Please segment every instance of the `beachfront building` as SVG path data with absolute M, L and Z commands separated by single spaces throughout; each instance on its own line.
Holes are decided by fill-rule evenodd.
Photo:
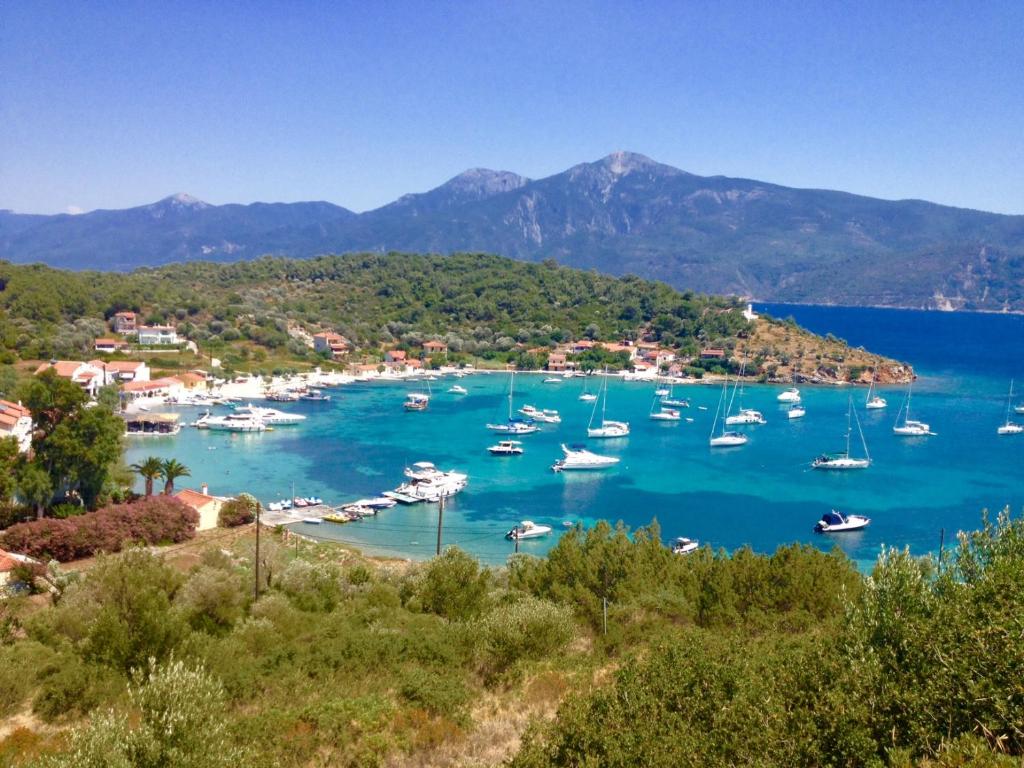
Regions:
M 403 350 L 393 349 L 395 350 L 388 350 L 385 354 L 385 363 L 400 363 L 404 365 L 407 359 L 407 353 Z
M 174 376 L 144 381 L 130 381 L 125 383 L 122 388 L 123 403 L 127 405 L 135 401 L 143 399 L 159 400 L 176 399 L 184 393 L 184 385 L 180 379 Z
M 107 337 L 97 338 L 94 343 L 94 351 L 108 354 L 116 352 L 127 350 L 129 346 L 128 342 L 120 338 Z
M 31 442 L 33 427 L 31 412 L 19 403 L 4 400 L 0 400 L 0 438 L 14 437 L 18 444 L 18 450 L 23 453 L 28 452 L 31 446 Z
M 149 381 L 151 372 L 146 362 L 132 361 L 113 361 L 105 362 L 101 360 L 92 360 L 87 364 L 103 371 L 107 380 L 117 383 L 133 381 Z
M 131 311 L 123 311 L 115 314 L 113 318 L 113 328 L 116 333 L 123 334 L 135 334 L 137 331 L 137 317 L 135 313 Z
M 445 354 L 449 350 L 446 343 L 436 340 L 430 340 L 423 343 L 423 349 L 425 353 L 429 355 L 438 354 Z
M 560 372 L 566 370 L 567 364 L 567 357 L 565 353 L 561 352 L 549 352 L 547 360 L 547 370 Z
M 199 491 L 191 489 L 183 489 L 174 494 L 175 498 L 192 508 L 199 514 L 199 520 L 196 531 L 200 531 L 212 529 L 217 527 L 220 510 L 229 498 L 213 496 L 208 493 L 208 487 L 204 482 Z
M 146 411 L 141 411 L 137 413 L 124 415 L 125 427 L 125 434 L 131 436 L 172 436 L 180 433 L 180 420 L 178 414 L 168 413 L 154 413 Z
M 97 392 L 103 385 L 113 382 L 113 373 L 108 377 L 102 367 L 102 363 L 97 364 L 78 361 L 60 361 L 54 360 L 40 365 L 34 373 L 38 375 L 48 370 L 53 370 L 57 376 L 64 378 L 82 387 L 93 398 Z
M 349 341 L 344 337 L 339 334 L 332 332 L 322 332 L 313 335 L 314 351 L 318 353 L 329 353 L 334 360 L 348 353 L 352 347 Z
M 140 345 L 177 345 L 179 341 L 175 328 L 172 326 L 161 326 L 139 326 L 138 331 L 138 341 Z

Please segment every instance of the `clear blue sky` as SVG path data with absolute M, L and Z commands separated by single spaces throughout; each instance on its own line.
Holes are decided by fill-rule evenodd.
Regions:
M 741 176 L 801 187 L 825 187 L 890 198 L 912 197 L 1001 212 L 1024 213 L 1024 2 L 645 2 L 641 3 L 511 2 L 106 2 L 6 0 L 0 4 L 0 207 L 25 212 L 128 207 L 183 190 L 213 203 L 324 199 L 361 211 L 378 206 L 406 192 L 427 190 L 468 167 L 482 166 L 542 177 L 621 148 L 697 173 Z

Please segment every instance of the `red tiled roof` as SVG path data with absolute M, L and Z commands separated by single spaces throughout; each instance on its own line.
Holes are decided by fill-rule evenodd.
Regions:
M 197 510 L 216 500 L 214 497 L 189 489 L 184 489 L 174 494 L 174 497 L 191 507 Z
M 176 377 L 166 377 L 149 381 L 134 381 L 126 382 L 123 386 L 123 390 L 127 392 L 149 391 L 164 388 L 176 384 L 180 384 L 181 380 Z
M 79 361 L 56 361 L 52 363 L 42 363 L 34 373 L 37 375 L 47 370 L 52 368 L 59 377 L 66 378 L 71 378 L 77 369 L 84 364 Z

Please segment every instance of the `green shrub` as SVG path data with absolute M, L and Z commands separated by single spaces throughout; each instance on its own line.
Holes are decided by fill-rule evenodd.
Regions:
M 413 668 L 405 673 L 399 688 L 399 693 L 406 702 L 423 709 L 435 715 L 441 715 L 457 722 L 464 721 L 469 699 L 469 694 L 463 681 L 450 673 L 430 671 L 420 668 Z
M 408 597 L 415 594 L 423 610 L 454 620 L 468 620 L 477 616 L 485 609 L 491 577 L 488 569 L 481 569 L 478 560 L 458 548 L 453 547 L 431 560 L 412 582 Z
M 234 527 L 251 523 L 255 521 L 257 513 L 260 509 L 260 502 L 254 497 L 246 493 L 241 493 L 235 498 L 224 503 L 218 513 L 218 526 L 223 527 Z
M 560 649 L 572 638 L 574 626 L 570 609 L 530 596 L 508 599 L 495 607 L 482 618 L 479 629 L 480 654 L 487 674 L 493 674 L 512 666 L 521 659 L 539 659 Z
M 220 568 L 204 566 L 195 571 L 176 594 L 175 605 L 185 620 L 193 629 L 211 633 L 219 633 L 229 630 L 243 615 L 249 595 L 238 575 Z
M 279 578 L 278 586 L 292 601 L 295 606 L 305 611 L 332 611 L 341 597 L 340 571 L 333 564 L 313 563 L 299 559 L 290 562 Z

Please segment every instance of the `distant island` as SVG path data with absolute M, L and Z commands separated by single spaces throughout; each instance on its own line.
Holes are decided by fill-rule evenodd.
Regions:
M 251 260 L 267 254 L 305 258 L 329 253 L 482 251 L 534 262 L 550 258 L 566 265 L 618 275 L 630 274 L 662 280 L 675 287 L 763 301 L 956 310 L 1024 311 L 1024 218 L 950 207 L 916 200 L 888 201 L 829 190 L 795 189 L 748 179 L 697 176 L 630 152 L 618 152 L 537 181 L 506 171 L 472 169 L 425 193 L 406 195 L 378 209 L 359 214 L 326 202 L 211 205 L 183 193 L 128 210 L 99 210 L 80 215 L 41 216 L 0 211 L 0 258 L 19 263 L 41 262 L 64 268 L 127 271 L 140 267 L 195 260 L 231 261 Z
M 758 316 L 736 299 L 678 291 L 663 283 L 631 277 L 615 278 L 560 266 L 550 261 L 534 264 L 483 254 L 428 255 L 395 253 L 328 256 L 304 260 L 270 258 L 227 264 L 196 262 L 124 273 L 75 272 L 0 263 L 0 360 L 25 375 L 34 372 L 41 361 L 90 361 L 98 367 L 122 360 L 144 360 L 155 373 L 186 372 L 215 365 L 223 371 L 270 375 L 319 367 L 361 373 L 387 370 L 402 373 L 445 365 L 554 371 L 629 371 L 641 377 L 703 378 L 742 375 L 770 383 L 905 382 L 914 377 L 911 366 L 850 346 L 840 338 L 815 336 L 792 322 Z

